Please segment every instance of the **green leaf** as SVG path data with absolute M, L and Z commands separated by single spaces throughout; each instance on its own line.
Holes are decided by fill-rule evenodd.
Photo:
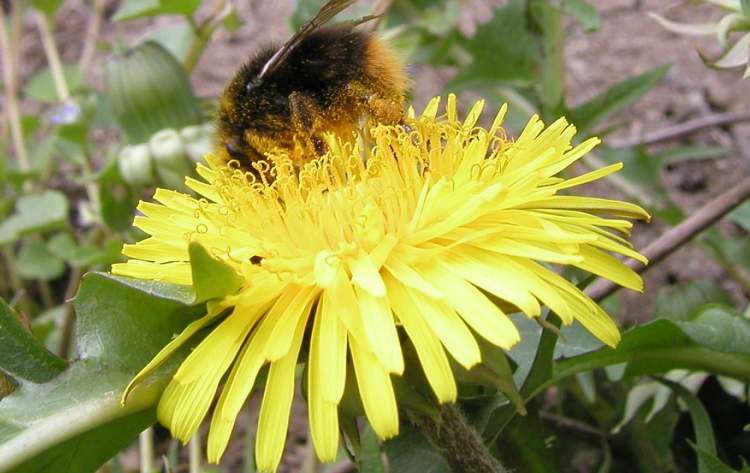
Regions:
M 600 29 L 601 19 L 595 7 L 585 0 L 564 0 L 562 6 L 564 12 L 572 16 L 581 26 L 585 32 L 592 32 Z
M 655 317 L 667 318 L 676 321 L 695 319 L 696 311 L 706 304 L 713 302 L 731 304 L 731 299 L 727 293 L 711 280 L 704 279 L 684 284 L 666 285 L 659 289 L 654 312 Z
M 691 441 L 691 445 L 697 454 L 699 463 L 704 468 L 698 472 L 701 473 L 738 473 L 718 459 L 715 453 L 711 453 L 695 445 Z
M 176 300 L 155 296 L 164 292 L 163 287 L 150 291 L 148 284 L 137 286 L 124 284 L 122 279 L 99 273 L 90 273 L 83 278 L 75 303 L 78 324 L 76 338 L 80 359 L 59 376 L 44 384 L 24 384 L 0 402 L 0 471 L 12 473 L 42 473 L 49 472 L 92 473 L 103 463 L 135 438 L 139 432 L 155 421 L 154 406 L 165 384 L 185 350 L 152 378 L 135 389 L 124 406 L 120 405 L 120 397 L 126 384 L 172 337 L 204 312 L 204 307 L 188 307 Z
M 40 194 L 24 196 L 17 200 L 15 213 L 0 224 L 0 244 L 7 243 L 27 234 L 63 227 L 67 223 L 68 201 L 63 193 L 56 191 L 46 191 Z
M 1 298 L 0 300 L 0 370 L 14 377 L 37 383 L 41 383 L 49 380 L 64 370 L 67 363 L 62 359 L 50 353 L 35 339 L 33 335 L 22 326 L 18 318 Z
M 657 380 L 671 389 L 684 403 L 687 407 L 693 425 L 693 429 L 695 434 L 697 447 L 703 451 L 713 456 L 716 456 L 716 450 L 714 434 L 709 415 L 705 408 L 698 398 L 691 392 L 683 386 L 678 383 L 663 378 Z M 709 473 L 710 471 L 703 458 L 699 456 L 698 461 L 698 473 Z
M 25 278 L 30 279 L 51 280 L 59 277 L 65 272 L 65 266 L 62 260 L 51 253 L 43 241 L 34 239 L 24 243 L 16 257 L 15 266 L 19 274 Z
M 367 427 L 361 437 L 362 441 L 362 451 L 359 469 L 360 473 L 385 473 L 385 469 L 381 457 L 380 444 L 376 435 L 372 429 Z
M 620 344 L 615 348 L 606 347 L 594 352 L 559 361 L 555 368 L 555 379 L 560 379 L 584 371 L 627 362 L 624 376 L 628 377 L 660 373 L 679 368 L 708 371 L 742 380 L 750 380 L 750 356 L 742 353 L 728 353 L 700 345 L 700 340 L 713 341 L 712 335 L 700 331 L 705 329 L 707 320 L 703 321 L 699 318 L 694 321 L 679 323 L 666 319 L 658 319 L 632 328 L 624 333 Z M 728 327 L 722 326 L 711 329 L 724 332 Z M 722 316 L 719 323 L 728 324 L 727 320 Z M 685 332 L 690 331 L 691 335 Z
M 735 312 L 731 307 L 723 306 L 717 304 L 702 308 L 692 321 L 676 322 L 686 335 L 696 342 L 719 352 L 730 353 L 737 353 L 750 355 L 750 320 L 744 318 Z
M 604 118 L 621 110 L 634 103 L 659 83 L 669 69 L 669 66 L 661 66 L 644 73 L 628 78 L 612 86 L 592 99 L 568 111 L 567 117 L 578 127 L 579 132 L 585 132 L 590 130 Z
M 48 16 L 52 16 L 63 3 L 64 0 L 29 0 L 32 7 L 43 12 Z
M 541 50 L 536 38 L 531 32 L 525 1 L 519 0 L 510 0 L 506 5 L 495 10 L 492 19 L 478 28 L 475 35 L 468 39 L 460 38 L 456 39 L 456 45 L 465 48 L 474 58 L 469 65 L 461 70 L 448 87 L 453 88 L 467 86 L 476 81 L 489 81 L 522 86 L 531 85 L 540 79 L 538 66 L 542 61 Z
M 740 0 L 740 1 L 742 12 L 749 21 L 750 21 L 750 0 Z
M 126 21 L 139 18 L 155 16 L 163 14 L 171 14 L 192 15 L 201 4 L 201 0 L 126 0 L 112 18 L 116 21 Z
M 191 46 L 196 39 L 195 33 L 189 23 L 185 21 L 175 23 L 171 23 L 149 32 L 146 38 L 151 41 L 157 42 L 167 50 L 182 63 L 187 58 L 188 52 Z
M 50 69 L 46 67 L 33 75 L 26 84 L 23 90 L 24 95 L 29 99 L 41 102 L 50 103 L 55 103 L 59 101 L 58 97 Z M 77 90 L 82 84 L 82 77 L 81 72 L 77 64 L 63 64 L 62 67 L 64 76 L 70 90 L 73 91 Z
M 401 423 L 399 436 L 385 442 L 384 446 L 389 462 L 390 471 L 401 473 L 452 473 L 451 469 L 442 457 L 416 429 L 409 424 Z
M 191 242 L 188 249 L 190 259 L 193 282 L 193 287 L 196 297 L 196 302 L 203 302 L 212 299 L 221 298 L 228 294 L 234 293 L 242 286 L 244 279 L 230 266 L 215 258 L 202 246 L 196 242 Z
M 524 380 L 520 391 L 523 399 L 529 400 L 531 393 L 535 392 L 552 377 L 554 370 L 553 356 L 558 338 L 557 330 L 562 321 L 553 313 L 549 313 L 546 320 L 550 329 L 542 330 L 540 335 L 530 337 L 526 343 L 537 348 L 532 351 L 527 351 L 522 359 L 514 358 L 519 365 L 517 373 L 526 371 L 528 374 Z M 493 413 L 486 425 L 483 436 L 488 443 L 493 443 L 515 415 L 515 409 L 510 406 L 503 406 Z M 523 344 L 526 337 L 522 336 L 522 342 L 517 345 Z M 530 362 L 530 368 L 522 369 L 524 365 L 529 366 Z M 513 357 L 513 349 L 508 354 Z

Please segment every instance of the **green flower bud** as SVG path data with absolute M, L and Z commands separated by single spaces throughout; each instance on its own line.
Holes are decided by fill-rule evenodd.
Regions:
M 214 138 L 214 126 L 210 124 L 204 124 L 202 125 L 186 127 L 179 131 L 185 145 L 188 156 L 194 163 L 204 162 L 204 156 L 208 153 L 212 151 Z
M 186 191 L 187 187 L 184 184 L 184 178 L 192 173 L 193 166 L 189 159 L 184 145 L 179 133 L 175 130 L 171 129 L 166 129 L 160 131 L 152 136 L 149 141 L 148 146 L 155 165 L 157 175 L 160 182 L 167 187 L 180 190 Z
M 142 144 L 125 146 L 120 152 L 118 156 L 118 167 L 121 175 L 128 184 L 134 187 L 145 187 L 155 185 L 155 177 L 148 144 Z

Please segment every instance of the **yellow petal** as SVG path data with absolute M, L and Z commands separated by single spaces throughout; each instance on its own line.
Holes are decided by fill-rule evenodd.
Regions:
M 387 273 L 385 279 L 391 304 L 396 315 L 402 324 L 414 346 L 426 377 L 440 403 L 455 401 L 457 394 L 457 387 L 448 360 L 439 340 L 420 314 L 419 310 L 411 296 L 408 289 Z
M 291 347 L 283 357 L 271 363 L 259 415 L 255 450 L 258 471 L 276 471 L 281 459 L 286 439 L 291 406 L 294 395 L 294 383 L 297 360 L 308 316 L 304 315 L 298 319 L 293 332 Z
M 239 412 L 253 388 L 257 376 L 266 360 L 262 350 L 263 344 L 257 340 L 257 329 L 245 344 L 227 379 L 212 416 L 208 438 L 207 451 L 209 461 L 215 463 L 219 462 L 227 446 Z
M 520 335 L 516 327 L 504 313 L 473 285 L 438 264 L 430 264 L 419 268 L 424 277 L 446 294 L 446 299 L 449 305 L 460 314 L 463 319 L 481 336 L 491 343 L 505 349 L 509 349 L 520 340 Z
M 475 338 L 455 311 L 443 301 L 432 299 L 416 292 L 409 293 L 422 314 L 420 314 L 440 340 L 448 352 L 452 355 L 455 360 L 468 369 L 481 362 L 481 354 Z
M 585 259 L 579 263 L 575 263 L 575 266 L 595 274 L 611 280 L 620 285 L 640 292 L 643 291 L 643 279 L 631 268 L 616 258 L 599 250 L 587 245 L 583 245 L 580 249 L 580 253 Z
M 310 352 L 307 372 L 308 376 L 308 410 L 310 430 L 314 447 L 318 457 L 325 462 L 335 461 L 338 450 L 339 437 L 338 433 L 339 427 L 338 422 L 337 401 L 327 400 L 324 391 L 329 378 L 328 374 L 331 370 L 327 360 L 321 356 L 322 307 L 319 303 L 315 316 L 310 344 Z M 347 356 L 344 352 L 344 362 Z
M 197 332 L 215 320 L 222 310 L 216 310 L 209 313 L 205 316 L 191 323 L 176 337 L 160 350 L 158 354 L 132 379 L 124 391 L 120 403 L 125 404 L 127 397 L 134 387 L 148 376 L 157 368 L 163 364 L 171 355 Z
M 376 297 L 383 297 L 385 294 L 385 286 L 377 268 L 368 254 L 361 249 L 356 257 L 347 260 L 352 273 L 352 282 L 363 289 L 369 292 Z
M 374 355 L 360 345 L 355 338 L 350 337 L 349 341 L 354 368 L 364 409 L 369 422 L 373 429 L 380 438 L 386 439 L 397 435 L 399 430 L 399 421 L 397 405 L 390 377 L 386 370 L 379 363 Z
M 538 316 L 541 312 L 541 308 L 537 300 L 525 286 L 519 282 L 512 272 L 504 268 L 490 265 L 482 260 L 482 251 L 473 250 L 469 247 L 464 247 L 459 250 L 453 251 L 445 255 L 443 264 L 458 275 L 498 297 L 515 305 L 529 316 Z
M 341 322 L 335 309 L 338 302 L 331 300 L 329 292 L 325 291 L 319 302 L 318 309 L 316 313 L 316 324 L 320 318 L 320 330 L 317 343 L 319 350 L 320 363 L 328 368 L 320 373 L 325 378 L 321 381 L 323 398 L 329 402 L 338 403 L 344 392 L 345 384 L 347 357 L 347 330 Z
M 364 328 L 368 338 L 370 347 L 374 350 L 376 356 L 385 369 L 389 372 L 402 375 L 404 368 L 404 364 L 400 342 L 393 318 L 390 305 L 386 297 L 376 298 L 366 291 L 357 289 L 356 292 L 360 311 L 364 324 Z

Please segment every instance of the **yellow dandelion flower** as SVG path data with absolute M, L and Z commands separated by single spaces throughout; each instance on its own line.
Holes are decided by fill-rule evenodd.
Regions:
M 610 317 L 586 295 L 552 269 L 551 264 L 572 265 L 636 290 L 642 290 L 642 279 L 611 253 L 646 261 L 626 240 L 631 223 L 623 218 L 649 218 L 641 207 L 620 201 L 563 194 L 567 189 L 597 180 L 622 168 L 619 163 L 570 179 L 556 176 L 591 150 L 600 140 L 593 138 L 573 147 L 574 127 L 561 119 L 547 127 L 534 116 L 514 142 L 506 139 L 500 127 L 507 107 L 502 107 L 489 130 L 476 126 L 484 102 L 477 102 L 463 122 L 458 119 L 454 95 L 449 97 L 445 114 L 437 116 L 439 99 L 434 99 L 418 118 L 411 111 L 407 127 L 378 125 L 369 130 L 372 147 L 328 137 L 329 153 L 296 170 L 283 155 L 259 171 L 274 178 L 270 181 L 210 159 L 197 169 L 204 182 L 188 178 L 187 184 L 201 199 L 158 188 L 154 203 L 141 202 L 135 225 L 152 236 L 122 250 L 131 260 L 113 267 L 114 274 L 190 285 L 188 243 L 196 240 L 245 279 L 240 291 L 208 305 L 208 314 L 190 325 L 155 357 L 130 384 L 139 382 L 201 328 L 212 326 L 209 333 L 182 363 L 163 394 L 158 407 L 158 419 L 183 441 L 190 438 L 204 419 L 219 389 L 208 438 L 208 460 L 218 462 L 226 448 L 238 411 L 252 391 L 262 367 L 269 365 L 257 427 L 256 460 L 260 471 L 275 471 L 280 461 L 286 437 L 301 346 L 307 347 L 307 394 L 311 435 L 317 455 L 324 461 L 335 460 L 339 441 L 338 406 L 344 391 L 349 353 L 366 417 L 380 438 L 390 438 L 399 432 L 399 411 L 391 379 L 405 371 L 399 332 L 409 337 L 435 397 L 442 403 L 455 401 L 458 393 L 448 357 L 468 368 L 483 361 L 473 331 L 494 345 L 509 350 L 521 337 L 506 313 L 510 309 L 537 318 L 545 304 L 567 324 L 577 320 L 605 344 L 616 345 L 621 335 Z M 489 294 L 503 301 L 502 309 L 488 298 Z

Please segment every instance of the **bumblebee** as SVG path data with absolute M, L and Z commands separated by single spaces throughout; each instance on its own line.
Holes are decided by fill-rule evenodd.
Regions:
M 266 159 L 267 155 L 279 149 L 288 153 L 299 164 L 326 151 L 321 133 L 332 132 L 342 136 L 354 136 L 362 118 L 388 124 L 400 123 L 404 116 L 404 100 L 408 82 L 402 61 L 386 42 L 373 33 L 356 27 L 376 17 L 370 16 L 354 21 L 326 25 L 337 14 L 352 4 L 355 0 L 329 0 L 320 11 L 282 46 L 262 48 L 239 70 L 221 95 L 217 119 L 217 152 L 225 155 L 226 160 L 235 159 L 246 169 L 252 170 L 255 162 Z

